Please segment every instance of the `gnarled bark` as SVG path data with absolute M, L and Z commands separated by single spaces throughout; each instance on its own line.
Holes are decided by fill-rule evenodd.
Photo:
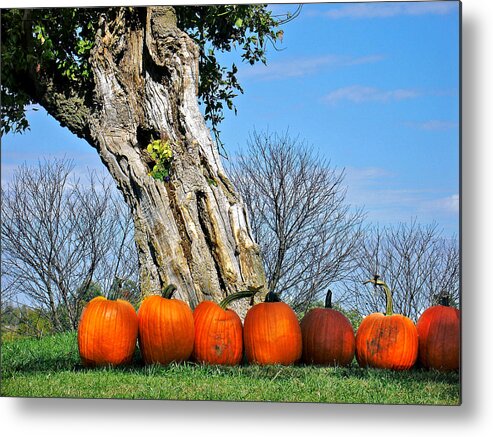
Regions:
M 103 15 L 90 62 L 94 76 L 96 110 L 88 121 L 89 140 L 96 148 L 131 208 L 134 218 L 135 236 L 139 257 L 142 291 L 144 295 L 159 293 L 165 284 L 174 283 L 178 288 L 177 296 L 188 301 L 193 306 L 203 299 L 221 300 L 225 295 L 250 287 L 265 286 L 265 278 L 258 247 L 252 239 L 245 207 L 224 172 L 217 149 L 210 136 L 197 102 L 198 67 L 198 48 L 186 34 L 177 28 L 173 9 L 169 7 L 149 7 L 139 13 L 128 14 L 123 8 L 110 23 Z M 173 152 L 171 180 L 166 183 L 148 176 L 153 163 L 146 150 L 147 143 L 162 136 L 169 138 Z

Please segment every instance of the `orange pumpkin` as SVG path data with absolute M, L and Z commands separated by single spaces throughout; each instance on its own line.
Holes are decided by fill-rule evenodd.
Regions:
M 347 366 L 352 362 L 355 352 L 355 337 L 353 328 L 350 322 L 344 314 L 332 308 L 331 298 L 333 293 L 329 290 L 326 296 L 325 307 L 311 309 L 303 318 L 300 324 L 301 328 L 303 344 L 302 351 L 302 361 L 307 364 Z
M 241 362 L 243 355 L 243 329 L 240 317 L 233 311 L 226 308 L 230 303 L 238 299 L 254 296 L 254 291 L 243 291 L 227 296 L 220 304 L 210 301 L 202 301 L 193 311 L 195 331 L 194 346 L 192 355 L 194 360 L 200 363 L 219 365 L 236 365 Z
M 116 366 L 131 363 L 136 346 L 138 331 L 138 324 L 136 311 L 130 303 L 124 300 L 111 300 L 99 295 L 90 301 L 83 310 L 78 328 L 78 347 L 81 360 L 84 366 L 96 366 L 111 365 Z
M 249 309 L 244 320 L 244 341 L 246 357 L 248 362 L 262 365 L 275 364 L 291 365 L 301 358 L 302 348 L 302 342 L 301 329 L 296 315 L 290 306 L 280 300 L 275 293 L 270 292 L 266 295 L 265 302 L 257 304 Z
M 417 330 L 412 320 L 405 316 L 398 314 L 393 314 L 393 308 L 391 292 L 387 285 L 376 276 L 373 279 L 365 282 L 383 287 L 386 294 L 387 305 L 385 314 L 379 313 L 374 313 L 365 317 L 359 327 L 356 336 L 356 357 L 360 367 L 371 367 L 398 370 L 410 369 L 416 362 L 418 350 L 418 337 Z
M 418 358 L 420 363 L 423 367 L 446 371 L 458 370 L 460 362 L 460 314 L 458 309 L 449 306 L 449 299 L 447 295 L 442 295 L 440 303 L 425 310 L 418 320 L 417 324 L 417 328 L 419 340 L 419 347 Z
M 145 298 L 138 311 L 139 345 L 143 359 L 146 364 L 158 363 L 164 365 L 174 362 L 181 362 L 187 360 L 192 353 L 194 340 L 194 324 L 192 311 L 186 302 L 171 298 L 176 288 L 173 284 L 163 290 L 162 296 L 155 295 Z

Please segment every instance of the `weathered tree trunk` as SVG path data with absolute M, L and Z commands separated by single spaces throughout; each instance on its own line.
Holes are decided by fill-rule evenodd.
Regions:
M 221 300 L 225 295 L 250 287 L 265 286 L 265 276 L 257 244 L 253 241 L 244 205 L 224 172 L 217 149 L 206 126 L 197 102 L 198 66 L 198 48 L 186 34 L 177 28 L 174 10 L 170 7 L 150 7 L 141 11 L 138 19 L 127 21 L 129 15 L 122 9 L 115 20 L 105 22 L 104 15 L 100 21 L 102 31 L 98 33 L 90 60 L 96 87 L 96 113 L 88 118 L 89 140 L 97 149 L 103 161 L 116 181 L 133 213 L 143 295 L 156 294 L 167 284 L 174 283 L 178 286 L 177 296 L 188 301 L 192 307 L 204 299 Z M 158 139 L 163 135 L 171 141 L 173 152 L 171 180 L 166 183 L 148 176 L 153 165 L 146 148 L 151 139 Z M 244 312 L 245 303 L 235 308 Z

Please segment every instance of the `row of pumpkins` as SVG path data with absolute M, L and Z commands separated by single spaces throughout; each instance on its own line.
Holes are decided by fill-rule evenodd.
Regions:
M 82 314 L 78 331 L 78 344 L 81 361 L 85 366 L 116 365 L 127 364 L 132 361 L 137 339 L 144 362 L 166 364 L 191 360 L 200 363 L 218 365 L 239 365 L 245 353 L 247 362 L 263 365 L 274 364 L 290 365 L 300 361 L 307 364 L 347 366 L 351 363 L 355 355 L 360 366 L 401 370 L 411 369 L 418 360 L 423 367 L 447 371 L 459 369 L 460 326 L 459 311 L 442 302 L 425 310 L 416 325 L 409 318 L 399 314 L 392 314 L 392 295 L 386 284 L 376 276 L 367 282 L 382 287 L 386 294 L 387 304 L 386 313 L 373 313 L 364 318 L 355 335 L 353 328 L 346 316 L 331 307 L 331 291 L 327 295 L 325 307 L 312 309 L 299 322 L 295 313 L 289 305 L 280 301 L 277 295 L 271 292 L 267 294 L 264 302 L 251 306 L 245 317 L 243 326 L 238 315 L 226 307 L 234 300 L 253 296 L 255 291 L 243 291 L 226 297 L 220 304 L 210 301 L 203 301 L 192 311 L 188 304 L 171 296 L 177 287 L 170 285 L 164 290 L 162 296 L 151 296 L 144 299 L 137 313 L 131 304 L 124 300 L 111 300 L 101 296 L 89 301 Z

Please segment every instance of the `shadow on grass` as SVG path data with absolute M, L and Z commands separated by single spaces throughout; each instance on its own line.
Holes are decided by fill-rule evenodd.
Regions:
M 460 382 L 459 372 L 450 372 L 446 373 L 416 368 L 409 371 L 396 371 L 360 368 L 355 360 L 349 367 L 320 367 L 298 364 L 290 366 L 273 365 L 267 366 L 251 365 L 244 363 L 235 367 L 226 366 L 204 365 L 191 362 L 179 363 L 172 363 L 166 366 L 156 365 L 144 365 L 138 346 L 131 364 L 127 366 L 88 368 L 82 366 L 79 358 L 77 346 L 76 333 L 72 332 L 37 340 L 31 339 L 5 343 L 2 346 L 2 377 L 8 377 L 16 373 L 57 372 L 63 371 L 82 372 L 95 372 L 108 371 L 116 373 L 129 373 L 145 376 L 171 376 L 178 375 L 198 376 L 216 378 L 248 378 L 269 381 L 278 381 L 310 378 L 315 374 L 332 379 L 346 379 L 369 380 L 374 378 L 391 380 L 395 382 L 422 382 L 456 384 Z

